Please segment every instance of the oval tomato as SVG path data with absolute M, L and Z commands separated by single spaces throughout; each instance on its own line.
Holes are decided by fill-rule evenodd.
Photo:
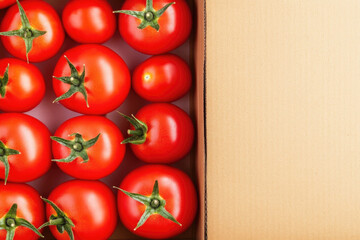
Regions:
M 10 172 L 9 170 L 8 180 L 14 182 L 26 182 L 34 180 L 47 172 L 51 165 L 50 133 L 46 126 L 38 120 L 30 116 L 19 113 L 4 113 L 0 115 L 0 159 L 2 160 L 0 163 L 0 178 L 5 180 L 6 163 L 4 166 L 4 161 L 8 160 Z
M 133 73 L 132 82 L 133 88 L 137 94 L 148 101 L 157 102 L 169 102 L 177 100 L 186 94 L 190 90 L 192 79 L 190 69 L 186 62 L 177 56 L 172 54 L 166 54 L 151 57 L 136 67 Z
M 110 49 L 101 45 L 89 44 L 78 46 L 67 51 L 63 54 L 68 58 L 61 57 L 57 63 L 54 71 L 53 86 L 55 93 L 58 98 L 54 101 L 59 101 L 67 108 L 74 111 L 85 114 L 105 114 L 114 110 L 121 105 L 129 93 L 131 84 L 130 73 L 127 66 L 120 56 Z
M 0 9 L 5 8 L 15 3 L 17 1 L 15 0 L 0 0 Z
M 133 48 L 143 53 L 154 55 L 168 52 L 178 47 L 186 41 L 190 34 L 192 23 L 192 18 L 190 10 L 185 0 L 154 0 L 149 2 L 154 2 L 150 6 L 146 6 L 146 0 L 126 0 L 123 5 L 120 11 L 114 11 L 121 13 L 119 17 L 119 28 L 122 38 Z
M 64 27 L 69 36 L 76 41 L 80 43 L 102 43 L 108 40 L 112 37 L 115 32 L 116 26 L 116 18 L 112 12 L 112 8 L 108 2 L 104 0 L 70 0 L 66 5 L 63 11 L 62 16 Z
M 21 1 L 21 6 L 13 5 L 6 13 L 0 25 L 0 32 L 7 32 L 21 29 L 15 36 L 1 36 L 1 40 L 4 46 L 13 56 L 26 60 L 28 56 L 29 61 L 36 62 L 40 62 L 49 59 L 57 53 L 62 45 L 64 40 L 64 33 L 60 19 L 56 12 L 51 5 L 41 0 L 29 0 L 25 1 Z M 28 19 L 27 23 L 22 22 L 19 12 L 22 7 Z M 25 42 L 27 42 L 29 46 L 27 48 Z
M 166 103 L 158 103 L 154 104 L 150 104 L 140 109 L 135 116 L 132 118 L 122 115 L 132 124 L 131 128 L 128 132 L 131 136 L 122 142 L 125 143 L 132 143 L 131 148 L 134 154 L 140 159 L 146 162 L 153 163 L 171 163 L 179 160 L 187 155 L 192 147 L 194 140 L 194 126 L 189 116 L 181 109 L 174 105 Z
M 45 92 L 45 83 L 42 75 L 38 68 L 33 65 L 17 59 L 11 58 L 7 58 L 3 59 L 0 59 L 0 75 L 4 75 L 0 79 L 0 94 L 4 96 L 0 96 L 0 110 L 7 112 L 23 112 L 28 111 L 32 109 L 40 103 L 44 96 Z
M 98 116 L 80 116 L 68 120 L 59 127 L 55 133 L 55 137 L 53 137 L 52 150 L 54 158 L 58 159 L 57 163 L 61 170 L 70 175 L 76 178 L 93 180 L 102 178 L 115 171 L 122 161 L 126 150 L 125 146 L 121 144 L 123 137 L 122 133 L 112 121 L 104 117 Z M 77 137 L 72 134 L 79 134 Z
M 135 234 L 144 237 L 154 239 L 162 239 L 174 237 L 187 229 L 192 223 L 195 217 L 197 210 L 197 196 L 195 188 L 191 180 L 186 174 L 179 170 L 171 167 L 160 165 L 147 165 L 134 170 L 126 176 L 120 185 L 120 189 L 117 200 L 120 218 L 125 227 Z M 130 194 L 134 193 L 142 195 L 140 198 Z M 149 217 L 145 219 L 140 218 L 145 215 Z
M 59 225 L 67 229 L 71 229 L 67 232 L 66 230 L 62 233 L 59 232 L 56 226 L 49 226 L 52 233 L 57 240 L 70 240 L 68 232 L 72 232 L 75 240 L 107 240 L 111 235 L 115 229 L 117 224 L 116 207 L 116 201 L 112 192 L 104 183 L 97 181 L 89 181 L 73 180 L 62 184 L 55 188 L 50 194 L 48 199 L 60 209 L 66 217 L 59 216 L 59 215 L 50 204 L 47 204 L 46 211 L 47 218 L 54 214 L 60 223 Z
M 37 191 L 31 187 L 25 184 L 15 184 L 9 183 L 5 186 L 0 182 L 0 219 L 4 218 L 5 222 L 10 223 L 12 217 L 7 217 L 6 215 L 14 204 L 17 204 L 17 209 L 16 214 L 17 222 L 24 221 L 19 219 L 24 219 L 37 228 L 44 222 L 45 214 L 44 209 L 44 205 Z M 26 227 L 25 228 L 23 223 L 22 226 L 16 226 L 10 229 L 16 232 L 13 240 L 34 240 L 39 239 L 39 236 L 32 230 Z M 0 223 L 1 228 L 0 233 L 0 240 L 5 240 L 7 235 L 9 231 L 6 231 Z

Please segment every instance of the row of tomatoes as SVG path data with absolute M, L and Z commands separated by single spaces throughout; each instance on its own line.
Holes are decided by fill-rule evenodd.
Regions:
M 7 231 L 0 231 L 0 239 L 9 239 L 10 233 L 17 240 L 36 240 L 42 235 L 39 229 L 49 226 L 52 233 L 57 240 L 106 240 L 111 236 L 117 225 L 117 219 L 116 208 L 124 226 L 137 235 L 144 237 L 156 239 L 170 238 L 179 234 L 188 228 L 193 221 L 197 210 L 197 197 L 195 189 L 189 177 L 181 171 L 174 168 L 162 165 L 147 165 L 134 170 L 125 177 L 120 185 L 116 203 L 115 197 L 110 188 L 100 181 L 72 180 L 64 183 L 56 187 L 47 198 L 40 197 L 36 190 L 26 184 L 10 183 L 6 185 L 0 184 L 0 216 L 4 216 L 0 220 L 0 227 Z M 44 200 L 46 204 L 46 215 L 49 221 L 45 222 Z
M 53 159 L 64 172 L 75 178 L 91 180 L 99 179 L 109 175 L 117 169 L 122 161 L 125 154 L 125 143 L 130 143 L 133 153 L 140 159 L 149 163 L 170 163 L 181 159 L 187 155 L 192 147 L 194 139 L 194 128 L 190 117 L 182 110 L 174 105 L 166 103 L 154 103 L 141 108 L 135 116 L 129 117 L 124 115 L 135 127 L 128 129 L 129 138 L 125 139 L 116 125 L 106 117 L 85 115 L 72 118 L 64 122 L 56 131 L 53 137 L 45 125 L 38 120 L 25 114 L 17 113 L 6 113 L 0 114 L 0 161 L 4 163 L 0 165 L 0 178 L 14 182 L 28 182 L 40 177 L 49 170 L 51 163 L 51 155 Z
M 51 138 L 46 126 L 39 121 L 25 114 L 15 113 L 0 114 L 0 171 L 0 177 L 11 182 L 26 182 L 42 176 L 50 167 L 51 152 L 60 169 L 71 176 L 86 180 L 75 180 L 60 185 L 54 189 L 47 199 L 42 198 L 47 204 L 46 214 L 49 221 L 44 223 L 43 204 L 35 190 L 24 184 L 9 183 L 0 187 L 0 203 L 7 203 L 0 206 L 0 230 L 0 239 L 28 239 L 36 239 L 42 234 L 35 228 L 49 226 L 56 239 L 96 240 L 107 239 L 115 229 L 117 219 L 115 199 L 110 189 L 104 183 L 89 180 L 99 179 L 110 174 L 120 165 L 125 153 L 125 146 L 120 144 L 131 143 L 132 150 L 137 157 L 149 163 L 170 163 L 181 159 L 190 151 L 194 140 L 194 128 L 191 120 L 185 112 L 172 104 L 159 103 L 146 105 L 134 116 L 121 115 L 131 123 L 126 140 L 114 123 L 102 116 L 81 116 L 70 119 L 62 124 Z M 71 110 L 84 114 L 101 115 L 111 112 L 120 106 L 127 96 L 131 86 L 144 99 L 155 102 L 171 102 L 185 95 L 191 87 L 191 73 L 186 63 L 175 55 L 167 54 L 151 57 L 136 68 L 131 79 L 129 70 L 120 56 L 110 49 L 98 44 L 107 41 L 116 31 L 115 15 L 106 0 L 70 0 L 63 9 L 62 23 L 51 5 L 41 0 L 24 0 L 9 8 L 1 22 L 0 29 L 1 40 L 5 48 L 14 56 L 28 61 L 39 62 L 50 58 L 58 52 L 64 40 L 63 26 L 70 37 L 80 43 L 89 43 L 67 50 L 58 61 L 54 70 L 53 87 L 58 101 Z M 160 165 L 149 165 L 132 171 L 120 184 L 117 208 L 124 226 L 136 234 L 150 238 L 169 238 L 182 232 L 190 226 L 196 214 L 197 200 L 195 188 L 188 176 L 177 169 Z M 146 54 L 156 54 L 165 53 L 181 45 L 188 37 L 191 30 L 191 16 L 189 8 L 184 0 L 169 1 L 165 0 L 127 0 L 120 11 L 119 28 L 122 38 L 135 49 Z M 41 73 L 36 67 L 18 59 L 0 59 L 0 95 L 0 110 L 7 112 L 25 112 L 36 106 L 44 96 L 45 86 Z M 0 0 L 0 8 L 11 5 L 16 0 Z
M 70 37 L 80 43 L 102 43 L 106 41 L 114 34 L 116 26 L 115 13 L 119 12 L 119 30 L 122 37 L 131 47 L 145 54 L 160 54 L 168 52 L 176 48 L 185 42 L 191 32 L 192 18 L 190 10 L 185 0 L 170 1 L 166 0 L 133 0 L 125 0 L 121 10 L 113 12 L 112 8 L 106 0 L 70 0 L 66 5 L 62 14 L 62 23 L 56 12 L 51 5 L 41 0 L 25 0 L 20 4 L 9 7 L 1 23 L 0 28 L 1 41 L 7 50 L 16 57 L 35 62 L 40 62 L 49 59 L 58 52 L 64 41 L 64 33 L 63 26 Z M 16 2 L 16 0 L 0 0 L 0 8 L 6 7 Z

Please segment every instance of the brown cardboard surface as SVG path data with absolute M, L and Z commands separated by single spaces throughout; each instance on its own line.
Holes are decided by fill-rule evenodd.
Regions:
M 207 92 L 208 194 L 208 240 L 228 239 L 255 240 L 277 239 L 296 240 L 318 239 L 337 240 L 360 239 L 360 93 L 360 2 L 356 0 L 271 0 L 230 0 L 226 1 L 207 1 Z

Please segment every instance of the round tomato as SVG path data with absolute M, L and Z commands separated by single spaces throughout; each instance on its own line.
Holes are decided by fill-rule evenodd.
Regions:
M 15 57 L 34 62 L 40 62 L 49 59 L 57 53 L 62 45 L 64 40 L 64 33 L 60 19 L 58 15 L 51 5 L 41 0 L 27 0 L 12 6 L 6 13 L 1 23 L 0 28 L 1 41 L 6 49 Z M 20 16 L 19 11 L 28 16 L 22 19 L 21 20 Z M 15 33 L 13 31 L 15 30 L 19 30 Z
M 0 0 L 0 9 L 5 8 L 15 3 L 17 1 L 15 0 Z
M 124 157 L 126 148 L 121 143 L 123 136 L 118 127 L 110 120 L 104 117 L 98 116 L 80 116 L 68 120 L 59 127 L 55 133 L 55 137 L 53 137 L 52 148 L 53 155 L 56 160 L 58 165 L 62 171 L 76 178 L 93 180 L 102 178 L 108 175 L 117 169 Z
M 0 225 L 0 240 L 10 239 L 19 240 L 37 240 L 41 234 L 36 228 L 40 226 L 44 221 L 45 216 L 44 205 L 37 191 L 31 187 L 25 184 L 14 184 L 10 183 L 5 186 L 1 182 L 0 185 Z M 6 238 L 11 232 L 15 234 L 14 238 Z M 6 231 L 5 227 L 8 228 Z
M 11 58 L 7 58 L 3 59 L 0 59 L 0 75 L 4 75 L 0 79 L 0 110 L 6 112 L 23 112 L 28 111 L 32 109 L 40 103 L 44 96 L 45 92 L 45 83 L 42 75 L 40 71 L 33 65 L 17 59 Z
M 91 181 L 73 180 L 62 184 L 55 188 L 51 193 L 48 199 L 43 199 L 47 202 L 46 213 L 47 217 L 51 219 L 51 215 L 55 216 L 52 221 L 56 220 L 58 224 L 55 226 L 49 226 L 52 233 L 57 240 L 70 240 L 69 235 L 73 235 L 73 239 L 78 240 L 106 240 L 111 236 L 115 229 L 117 224 L 116 207 L 116 201 L 112 191 L 104 183 L 97 181 Z M 64 229 L 63 233 L 59 232 L 58 228 Z M 46 226 L 47 224 L 42 225 Z
M 140 109 L 136 115 L 131 118 L 127 116 L 123 115 L 132 125 L 130 130 L 128 132 L 130 137 L 124 140 L 123 143 L 132 143 L 131 148 L 134 154 L 140 159 L 146 162 L 153 163 L 171 163 L 180 160 L 188 154 L 192 147 L 194 140 L 194 127 L 191 119 L 183 110 L 174 105 L 166 103 L 157 103 L 155 104 L 150 104 Z
M 137 94 L 148 101 L 157 102 L 169 102 L 177 100 L 186 94 L 190 89 L 192 80 L 191 71 L 185 61 L 173 54 L 165 54 L 151 57 L 142 63 L 134 69 L 132 80 L 133 88 Z
M 127 66 L 120 56 L 110 49 L 101 45 L 90 44 L 78 46 L 69 50 L 64 53 L 65 57 L 61 57 L 57 63 L 54 71 L 53 86 L 55 93 L 58 98 L 54 101 L 59 101 L 67 108 L 74 111 L 85 114 L 95 114 L 100 115 L 113 111 L 121 105 L 129 93 L 131 85 L 130 73 Z
M 50 133 L 46 126 L 38 120 L 30 116 L 19 113 L 4 113 L 0 115 L 0 178 L 5 179 L 7 170 L 10 170 L 8 176 L 8 180 L 14 182 L 26 182 L 34 180 L 47 172 L 51 165 Z
M 127 229 L 139 236 L 154 239 L 162 239 L 174 237 L 187 229 L 192 223 L 196 215 L 197 209 L 197 196 L 195 188 L 191 180 L 186 174 L 179 170 L 171 167 L 160 165 L 147 165 L 134 170 L 125 177 L 120 186 L 120 191 L 118 193 L 118 209 L 121 220 Z M 142 195 L 143 196 L 135 195 L 133 193 Z
M 123 5 L 121 10 L 116 12 L 120 12 L 119 21 L 119 28 L 122 38 L 133 48 L 143 53 L 154 55 L 168 52 L 178 47 L 186 41 L 191 31 L 192 23 L 192 18 L 190 10 L 185 0 L 155 0 L 151 1 L 141 0 L 126 0 Z M 148 1 L 149 5 L 145 6 Z
M 116 19 L 112 12 L 112 8 L 108 2 L 104 0 L 70 0 L 66 5 L 63 11 L 62 16 L 64 27 L 69 36 L 76 41 L 80 43 L 102 43 L 108 40 L 112 37 L 115 32 L 116 26 Z

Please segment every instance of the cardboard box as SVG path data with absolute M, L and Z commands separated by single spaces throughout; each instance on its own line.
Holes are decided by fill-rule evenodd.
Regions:
M 190 229 L 174 239 L 199 240 L 205 239 L 206 232 L 205 223 L 205 145 L 204 118 L 204 87 L 205 27 L 204 1 L 190 0 L 188 2 L 193 13 L 194 19 L 193 31 L 189 39 L 184 45 L 173 51 L 189 63 L 194 73 L 194 85 L 189 95 L 174 103 L 189 113 L 197 126 L 197 140 L 193 150 L 188 157 L 172 165 L 184 171 L 192 178 L 198 189 L 199 197 L 199 211 L 198 216 Z M 64 108 L 62 105 L 51 103 L 55 96 L 53 92 L 51 82 L 53 69 L 59 58 L 63 56 L 64 51 L 79 44 L 66 37 L 64 44 L 57 55 L 49 60 L 41 63 L 34 63 L 43 73 L 47 86 L 45 99 L 36 108 L 26 113 L 40 120 L 54 133 L 58 126 L 67 119 L 80 115 Z M 120 37 L 117 29 L 115 36 L 103 45 L 110 47 L 120 55 L 126 61 L 131 71 L 137 65 L 149 57 L 134 50 L 129 47 Z M 29 183 L 38 190 L 40 194 L 46 197 L 58 185 L 71 179 L 72 178 L 63 173 L 54 164 L 49 172 L 42 177 L 34 181 Z M 145 164 L 134 157 L 129 147 L 124 160 L 119 169 L 109 176 L 102 179 L 110 188 L 113 185 L 119 185 L 123 177 L 132 170 L 140 166 Z M 134 113 L 141 107 L 149 103 L 139 97 L 132 91 L 124 103 L 118 110 L 127 114 Z M 118 227 L 113 235 L 109 240 L 136 239 L 141 239 L 128 231 L 119 221 Z M 124 135 L 129 124 L 123 119 L 115 111 L 106 116 L 121 128 Z M 63 8 L 67 1 L 45 0 L 51 4 L 56 9 L 60 16 Z M 113 0 L 108 0 L 115 10 L 120 9 L 123 1 Z M 12 57 L 1 45 L 0 47 L 0 57 Z M 55 239 L 47 228 L 44 232 L 45 239 L 51 240 Z M 7 9 L 0 10 L 0 18 L 1 20 Z M 115 195 L 117 190 L 113 190 Z

